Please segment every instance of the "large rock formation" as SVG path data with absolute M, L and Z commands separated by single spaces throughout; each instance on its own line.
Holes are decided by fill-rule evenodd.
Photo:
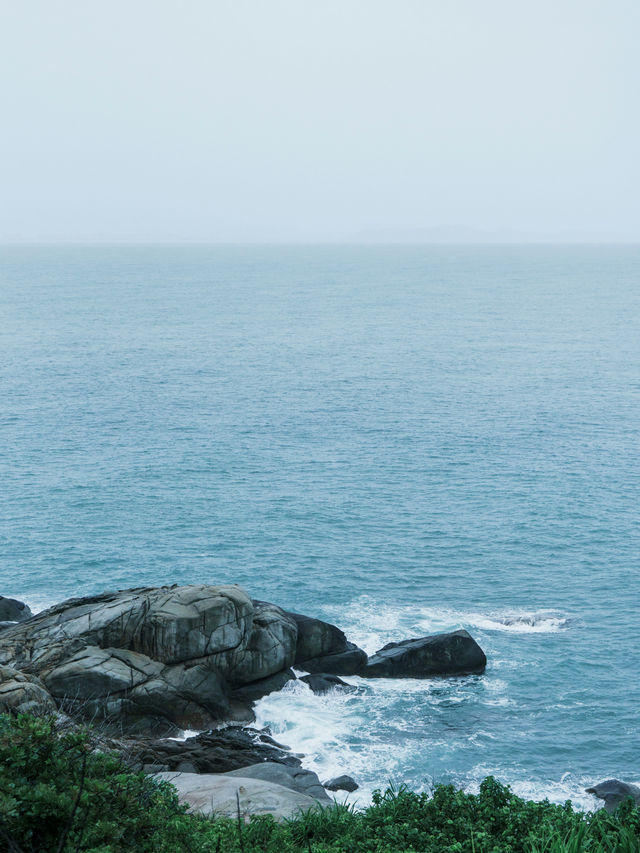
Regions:
M 435 635 L 388 644 L 373 655 L 361 673 L 364 677 L 401 677 L 422 678 L 436 676 L 469 674 L 483 671 L 486 665 L 486 656 L 474 639 L 463 629 L 451 633 Z
M 139 729 L 208 728 L 216 721 L 233 715 L 232 690 L 264 679 L 288 669 L 295 660 L 298 631 L 295 620 L 275 605 L 252 601 L 244 590 L 236 586 L 178 586 L 135 589 L 67 601 L 0 633 L 0 662 L 31 675 L 37 675 L 58 705 L 73 713 L 108 720 Z
M 0 662 L 32 679 L 31 693 L 41 690 L 45 707 L 57 706 L 70 714 L 101 721 L 137 733 L 171 734 L 180 729 L 209 729 L 217 721 L 228 719 L 251 721 L 250 704 L 294 678 L 292 664 L 313 672 L 356 673 L 366 662 L 366 654 L 348 641 L 342 631 L 329 623 L 285 611 L 271 603 L 252 600 L 241 587 L 196 585 L 181 587 L 139 588 L 66 601 L 24 622 L 15 624 L 0 632 Z

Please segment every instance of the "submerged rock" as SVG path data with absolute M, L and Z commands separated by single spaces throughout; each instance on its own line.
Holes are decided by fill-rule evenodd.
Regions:
M 459 630 L 454 632 L 407 640 L 396 643 L 389 643 L 373 655 L 360 674 L 365 677 L 399 677 L 422 678 L 434 676 L 470 674 L 483 671 L 486 665 L 486 656 L 480 647 L 467 631 Z
M 353 693 L 358 692 L 358 688 L 345 682 L 337 676 L 325 673 L 319 673 L 317 674 L 311 674 L 301 677 L 300 680 L 308 684 L 314 694 L 322 695 L 334 690 L 347 693 Z
M 290 819 L 303 812 L 319 807 L 319 801 L 308 795 L 282 785 L 260 779 L 224 775 L 160 772 L 155 778 L 166 780 L 176 787 L 180 801 L 189 805 L 191 810 L 209 816 L 223 815 L 234 818 L 247 819 L 252 815 L 271 814 L 277 820 Z
M 0 622 L 6 622 L 10 623 L 17 622 L 22 622 L 32 618 L 32 612 L 26 604 L 18 600 L 0 596 Z
M 636 806 L 640 806 L 640 787 L 633 784 L 622 782 L 616 779 L 610 779 L 589 788 L 585 788 L 586 792 L 594 795 L 600 799 L 604 800 L 604 807 L 607 812 L 613 812 L 627 799 L 631 798 Z

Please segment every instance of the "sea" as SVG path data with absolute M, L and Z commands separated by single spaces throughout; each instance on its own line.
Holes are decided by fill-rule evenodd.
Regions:
M 37 610 L 72 596 L 141 585 L 238 583 L 256 597 L 333 622 L 370 653 L 388 642 L 466 627 L 487 653 L 484 675 L 426 680 L 347 679 L 359 690 L 316 697 L 301 681 L 258 702 L 257 719 L 323 778 L 347 772 L 361 784 L 350 800 L 366 805 L 374 789 L 405 784 L 419 791 L 447 782 L 473 792 L 490 773 L 525 797 L 596 807 L 584 787 L 611 777 L 640 781 L 640 457 L 640 246 L 324 246 L 16 246 L 0 248 L 0 594 L 21 598 Z

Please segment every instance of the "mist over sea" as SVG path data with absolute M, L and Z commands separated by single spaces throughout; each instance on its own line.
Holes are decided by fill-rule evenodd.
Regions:
M 0 423 L 0 594 L 19 597 L 38 609 L 68 597 L 123 587 L 172 583 L 239 583 L 256 597 L 335 622 L 370 653 L 389 641 L 466 626 L 490 660 L 485 675 L 445 680 L 358 680 L 360 693 L 319 697 L 299 683 L 258 703 L 258 718 L 323 776 L 348 771 L 361 783 L 360 802 L 389 780 L 423 788 L 442 780 L 471 788 L 491 772 L 520 794 L 594 805 L 584 786 L 612 776 L 638 783 L 640 531 L 640 247 L 404 246 L 284 247 L 0 247 L 0 351 L 2 355 Z

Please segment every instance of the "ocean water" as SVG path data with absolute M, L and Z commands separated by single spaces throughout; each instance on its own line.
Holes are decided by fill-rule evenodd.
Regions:
M 357 694 L 316 697 L 301 683 L 260 701 L 256 714 L 323 776 L 348 771 L 360 781 L 359 803 L 390 781 L 423 789 L 445 780 L 472 789 L 490 772 L 524 795 L 594 805 L 583 787 L 611 776 L 638 782 L 640 554 L 640 249 L 636 247 L 133 247 L 7 247 L 0 249 L 1 440 L 0 445 L 0 593 L 25 599 L 36 609 L 70 596 L 129 586 L 171 583 L 240 583 L 254 595 L 337 623 L 370 653 L 388 641 L 466 626 L 490 659 L 485 675 L 445 680 L 358 680 Z

